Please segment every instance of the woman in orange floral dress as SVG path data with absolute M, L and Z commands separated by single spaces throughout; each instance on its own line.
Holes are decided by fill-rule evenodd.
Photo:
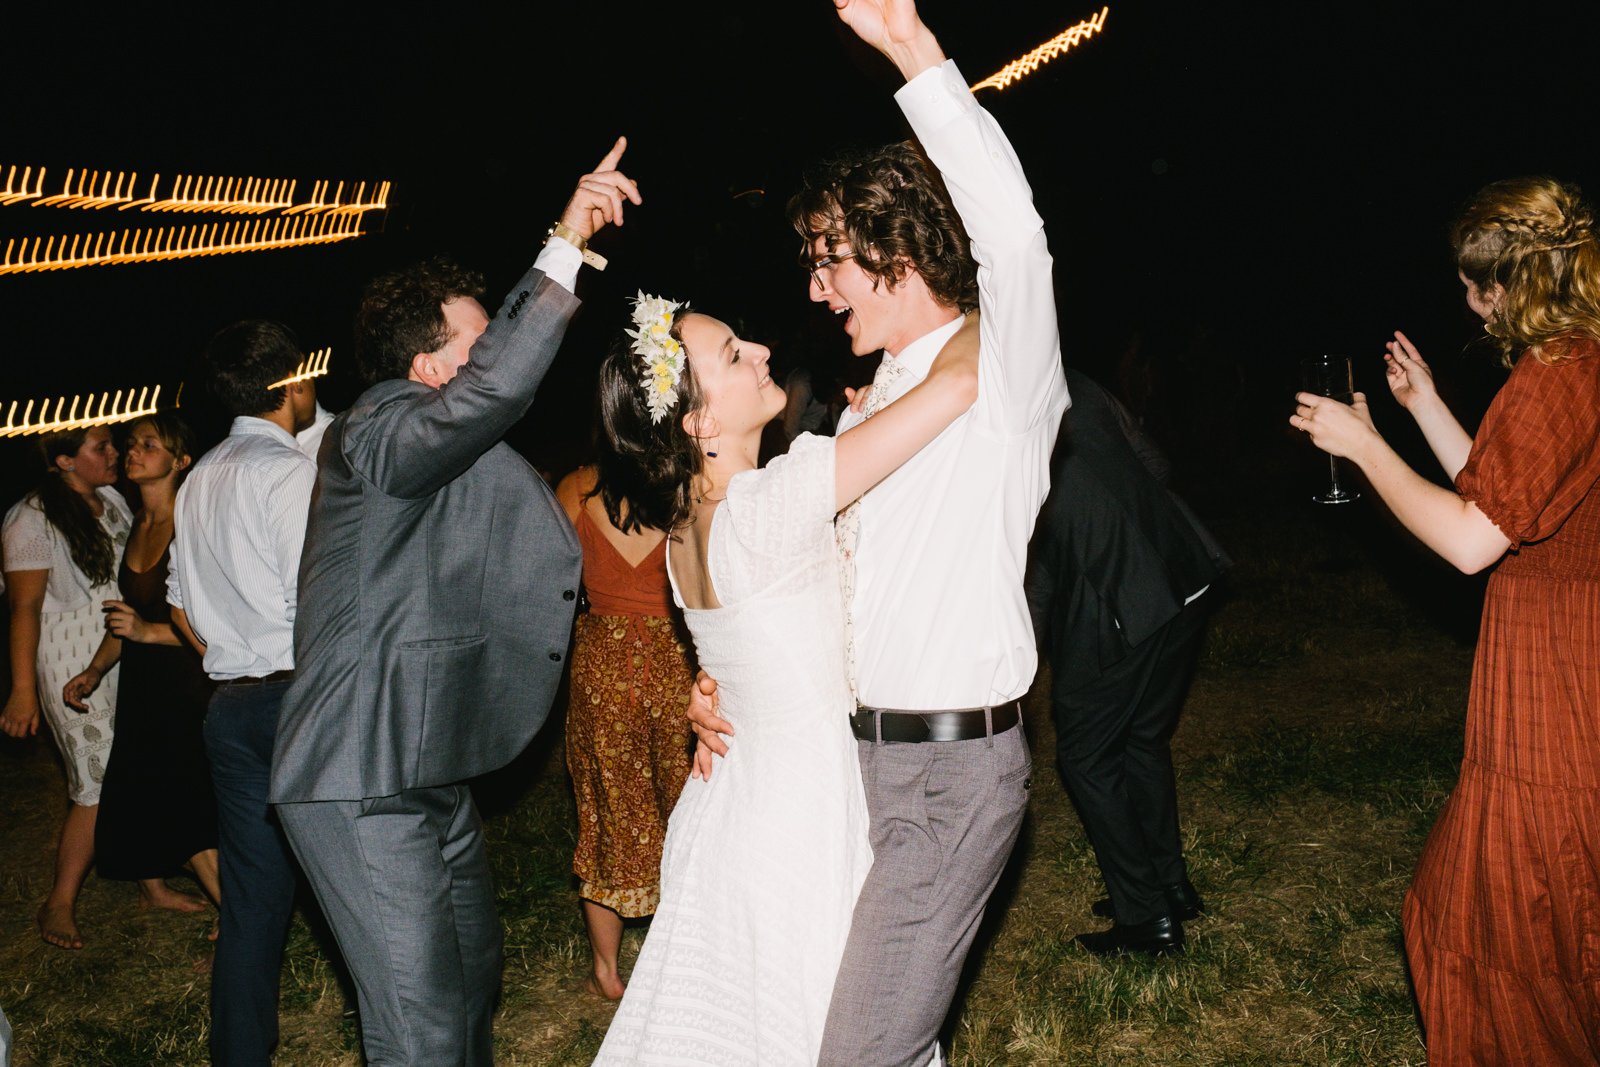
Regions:
M 1293 424 L 1309 432 L 1318 447 L 1356 462 L 1400 520 L 1441 556 L 1468 573 L 1499 563 L 1488 585 L 1468 704 L 1465 748 L 1460 777 L 1422 852 L 1403 912 L 1407 953 L 1433 1067 L 1497 1064 L 1575 1065 L 1600 1063 L 1600 255 L 1592 213 L 1573 188 L 1547 179 L 1519 179 L 1492 184 L 1473 198 L 1452 235 L 1467 302 L 1501 343 L 1512 373 L 1471 438 L 1434 392 L 1430 371 L 1403 333 L 1388 347 L 1388 384 L 1418 423 L 1455 485 L 1454 493 L 1416 476 L 1376 435 L 1359 393 L 1354 408 L 1302 393 Z
M 653 915 L 658 902 L 661 849 L 668 818 L 689 773 L 691 736 L 684 710 L 692 679 L 686 648 L 671 613 L 663 532 L 629 523 L 626 501 L 605 479 L 607 465 L 603 457 L 598 466 L 580 468 L 561 481 L 556 494 L 576 529 L 582 549 L 584 584 L 590 607 L 576 619 L 566 730 L 566 753 L 577 804 L 579 837 L 573 865 L 594 964 L 588 987 L 611 1000 L 625 992 L 616 966 L 624 919 Z

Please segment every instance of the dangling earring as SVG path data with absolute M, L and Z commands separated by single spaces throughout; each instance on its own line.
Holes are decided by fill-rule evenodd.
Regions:
M 718 452 L 712 449 L 706 449 L 705 455 L 710 458 L 717 458 Z M 714 438 L 714 444 L 718 444 L 720 440 L 719 436 L 718 438 Z

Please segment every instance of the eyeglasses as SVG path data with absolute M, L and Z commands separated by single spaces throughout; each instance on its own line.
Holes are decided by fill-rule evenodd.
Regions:
M 826 291 L 828 287 L 824 280 L 822 271 L 829 271 L 843 261 L 852 258 L 857 254 L 853 251 L 843 251 L 830 253 L 814 258 L 806 256 L 802 256 L 800 265 L 810 276 L 812 280 L 820 290 Z

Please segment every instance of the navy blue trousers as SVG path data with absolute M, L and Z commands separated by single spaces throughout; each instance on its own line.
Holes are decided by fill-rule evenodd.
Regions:
M 218 807 L 218 833 L 221 894 L 220 929 L 212 972 L 210 1052 L 215 1067 L 268 1067 L 278 1036 L 278 999 L 281 962 L 296 890 L 296 865 L 278 822 L 266 800 L 280 705 L 290 683 L 286 682 L 218 687 L 211 700 L 203 730 Z

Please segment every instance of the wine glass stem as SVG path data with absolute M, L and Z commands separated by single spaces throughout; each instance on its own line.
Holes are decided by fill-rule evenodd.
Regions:
M 1330 477 L 1330 495 L 1338 497 L 1344 494 L 1340 480 L 1340 474 L 1338 461 L 1336 457 L 1329 455 Z

